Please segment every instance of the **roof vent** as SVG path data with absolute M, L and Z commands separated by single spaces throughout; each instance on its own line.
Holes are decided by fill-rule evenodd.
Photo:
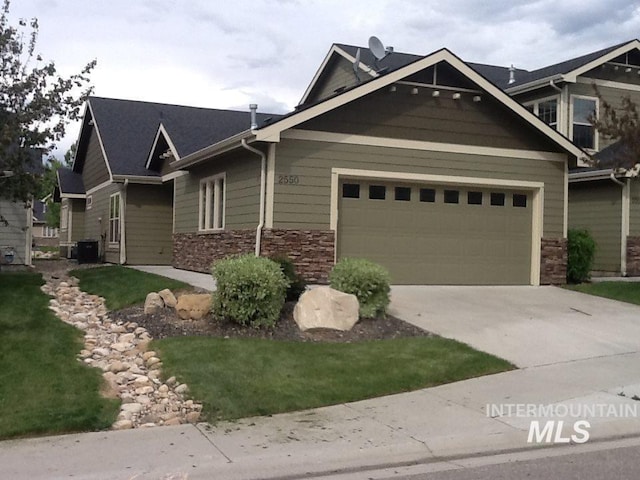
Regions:
M 251 130 L 253 130 L 257 129 L 258 125 L 257 124 L 257 111 L 258 105 L 256 104 L 250 104 L 249 106 L 251 113 Z
M 510 85 L 516 82 L 515 76 L 515 72 L 516 70 L 512 63 L 512 65 L 509 68 L 509 79 L 508 84 Z

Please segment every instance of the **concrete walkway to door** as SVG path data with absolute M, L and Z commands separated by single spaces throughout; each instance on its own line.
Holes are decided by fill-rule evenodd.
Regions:
M 537 366 L 604 356 L 618 355 L 640 351 L 640 306 L 633 305 L 550 286 L 535 287 L 527 286 L 486 287 L 462 286 L 393 286 L 392 300 L 389 313 L 439 335 L 457 340 L 510 361 L 519 367 Z

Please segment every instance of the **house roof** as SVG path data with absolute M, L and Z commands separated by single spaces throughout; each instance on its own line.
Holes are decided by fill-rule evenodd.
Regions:
M 45 222 L 45 203 L 40 200 L 34 200 L 32 207 L 33 221 L 38 223 Z
M 65 167 L 61 167 L 57 170 L 58 186 L 61 195 L 85 195 L 85 188 L 81 174 Z
M 159 173 L 146 168 L 147 160 L 160 124 L 164 126 L 180 156 L 186 155 L 250 127 L 250 112 L 201 108 L 158 103 L 96 97 L 90 97 L 87 102 L 89 115 L 85 115 L 85 123 L 93 120 L 101 142 L 112 175 L 135 176 L 159 176 Z M 257 120 L 262 123 L 276 115 L 260 113 Z M 88 142 L 89 132 L 82 131 L 80 137 L 81 141 Z M 81 171 L 82 164 L 74 162 L 74 171 Z

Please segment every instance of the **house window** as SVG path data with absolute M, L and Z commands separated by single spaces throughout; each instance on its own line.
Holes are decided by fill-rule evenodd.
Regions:
M 505 204 L 505 194 L 503 193 L 496 192 L 492 192 L 490 196 L 490 202 L 492 206 L 504 206 Z
M 120 195 L 121 194 L 117 193 L 110 196 L 109 219 L 109 243 L 118 243 L 120 240 L 120 224 L 121 212 Z
M 482 192 L 473 191 L 469 191 L 467 197 L 467 203 L 471 205 L 482 205 L 483 197 L 483 196 Z
M 435 189 L 427 188 L 421 188 L 420 191 L 420 202 L 426 202 L 430 203 L 435 202 L 435 199 L 436 193 Z
M 92 195 L 88 195 L 86 198 L 86 210 L 88 210 L 92 208 Z
M 386 197 L 386 188 L 385 186 L 377 185 L 370 185 L 369 188 L 369 199 L 380 200 L 384 200 Z
M 411 199 L 411 188 L 409 187 L 395 187 L 395 200 L 398 201 L 410 201 Z
M 225 202 L 226 174 L 223 173 L 218 175 L 201 180 L 200 184 L 199 207 L 199 229 L 203 231 L 223 229 L 225 224 L 225 211 L 224 206 Z
M 526 105 L 527 109 L 536 115 L 548 125 L 557 130 L 558 122 L 558 97 L 553 97 L 551 98 L 541 99 Z
M 527 204 L 527 195 L 523 194 L 513 194 L 513 196 L 512 203 L 514 207 L 517 207 L 526 208 Z
M 444 202 L 447 203 L 451 204 L 455 204 L 459 203 L 459 191 L 455 190 L 444 190 Z
M 53 238 L 58 237 L 58 229 L 54 227 L 46 226 L 45 226 L 43 230 L 43 236 L 46 238 Z
M 596 98 L 575 96 L 572 99 L 572 138 L 574 143 L 579 147 L 592 150 L 597 150 L 597 137 L 595 129 L 589 120 L 590 116 L 598 116 L 598 103 Z
M 68 205 L 64 205 L 61 207 L 60 216 L 60 228 L 65 231 L 68 227 Z
M 358 184 L 350 184 L 346 183 L 344 184 L 343 185 L 343 198 L 356 198 L 356 199 L 360 197 L 360 185 Z

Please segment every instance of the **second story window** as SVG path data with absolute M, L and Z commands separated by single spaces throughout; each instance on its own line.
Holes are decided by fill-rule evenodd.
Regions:
M 548 125 L 557 130 L 558 128 L 558 101 L 557 97 L 552 97 L 554 98 L 541 99 L 526 105 L 526 108 L 536 115 Z
M 591 150 L 598 150 L 597 134 L 589 119 L 592 115 L 597 116 L 598 112 L 597 98 L 588 97 L 574 96 L 572 98 L 572 140 L 579 147 Z

